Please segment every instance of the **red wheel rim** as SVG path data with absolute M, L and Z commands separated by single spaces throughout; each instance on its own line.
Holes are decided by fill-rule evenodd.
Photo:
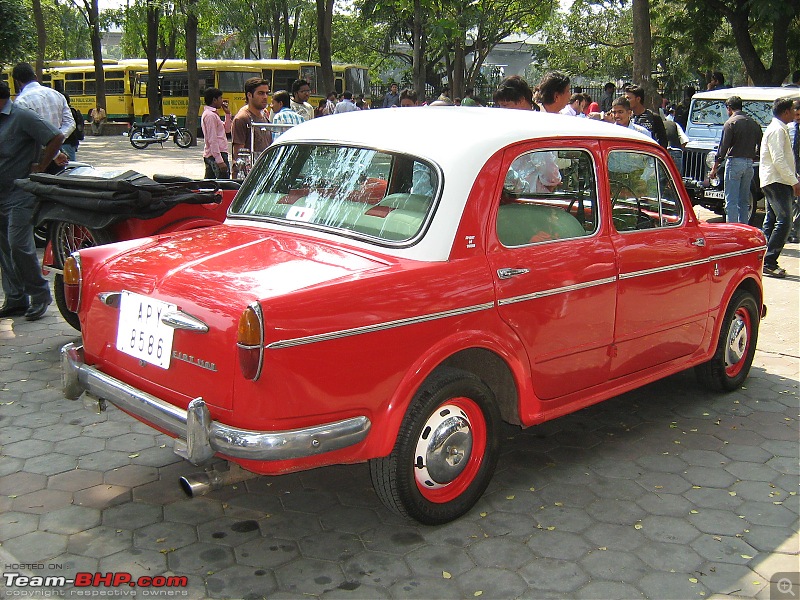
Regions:
M 428 426 L 442 410 L 454 407 L 460 420 L 465 420 L 468 425 L 469 436 L 471 440 L 471 448 L 468 456 L 464 457 L 466 464 L 461 471 L 452 480 L 440 483 L 433 487 L 429 479 L 422 475 L 426 470 L 419 468 L 419 453 L 415 453 L 415 462 L 412 466 L 417 487 L 422 496 L 427 500 L 434 503 L 440 504 L 449 502 L 457 498 L 467 490 L 477 475 L 482 465 L 487 445 L 487 431 L 485 419 L 482 411 L 478 404 L 469 398 L 460 397 L 448 400 L 440 405 L 431 415 L 422 430 L 423 434 Z M 424 444 L 421 436 L 418 445 Z
M 749 311 L 745 308 L 740 306 L 737 309 L 729 325 L 728 331 L 725 342 L 725 370 L 728 377 L 736 377 L 743 369 L 745 365 L 751 342 L 751 319 Z

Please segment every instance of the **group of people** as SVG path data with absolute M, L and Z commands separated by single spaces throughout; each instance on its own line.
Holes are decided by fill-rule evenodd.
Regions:
M 724 161 L 724 188 L 726 217 L 728 222 L 748 223 L 750 216 L 750 188 L 754 173 L 754 161 L 759 160 L 759 183 L 766 199 L 766 214 L 763 231 L 767 239 L 767 250 L 764 263 L 764 275 L 783 279 L 787 272 L 778 265 L 778 259 L 787 240 L 793 236 L 796 242 L 798 222 L 793 221 L 792 205 L 800 199 L 800 132 L 800 99 L 778 98 L 773 103 L 773 118 L 763 134 L 760 126 L 753 118 L 743 111 L 743 100 L 738 96 L 732 95 L 725 102 L 728 118 L 723 127 L 722 138 L 708 177 L 715 178 Z

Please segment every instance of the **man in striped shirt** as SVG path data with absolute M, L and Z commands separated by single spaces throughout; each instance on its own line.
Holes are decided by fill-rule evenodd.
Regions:
M 300 124 L 304 122 L 304 118 L 291 108 L 291 98 L 289 94 L 286 90 L 280 90 L 273 94 L 272 101 L 272 110 L 273 112 L 272 125 L 285 125 L 292 126 Z M 273 141 L 279 138 L 285 130 L 273 131 Z

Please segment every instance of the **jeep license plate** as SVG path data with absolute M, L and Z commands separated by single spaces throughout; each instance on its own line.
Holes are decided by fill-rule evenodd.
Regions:
M 720 199 L 724 199 L 724 191 L 720 190 L 707 190 L 703 193 L 705 198 Z
M 116 347 L 119 351 L 144 361 L 165 369 L 169 368 L 172 349 L 174 329 L 161 322 L 161 316 L 177 309 L 176 305 L 165 302 L 127 291 L 123 291 L 121 298 Z

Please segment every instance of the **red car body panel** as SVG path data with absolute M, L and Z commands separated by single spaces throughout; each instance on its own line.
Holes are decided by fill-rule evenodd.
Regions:
M 276 461 L 236 460 L 257 473 L 273 474 L 388 455 L 409 404 L 427 377 L 442 364 L 492 356 L 513 386 L 497 386 L 504 418 L 527 426 L 560 416 L 708 360 L 715 352 L 722 314 L 734 288 L 747 284 L 761 296 L 760 269 L 764 240 L 760 232 L 747 226 L 722 228 L 697 221 L 684 188 L 678 185 L 684 212 L 682 225 L 623 234 L 614 229 L 610 210 L 601 209 L 610 196 L 608 179 L 601 177 L 610 148 L 640 149 L 661 158 L 680 182 L 668 153 L 644 142 L 553 138 L 504 147 L 490 156 L 474 180 L 447 260 L 429 262 L 402 258 L 340 238 L 338 243 L 298 229 L 290 232 L 277 226 L 233 224 L 81 251 L 84 287 L 80 312 L 87 364 L 184 409 L 193 397 L 203 396 L 214 419 L 234 427 L 265 431 L 300 428 L 363 415 L 373 423 L 364 442 L 316 456 Z M 599 226 L 591 236 L 509 249 L 499 242 L 494 219 L 505 173 L 521 149 L 577 147 L 590 153 L 598 174 Z M 216 370 L 201 369 L 190 361 L 174 359 L 168 371 L 141 362 L 114 349 L 118 312 L 98 300 L 98 293 L 122 289 L 156 297 L 202 319 L 210 328 L 207 334 L 176 330 L 172 350 L 214 364 Z M 241 313 L 253 302 L 260 303 L 265 325 L 263 370 L 257 381 L 243 378 L 236 360 L 236 325 Z M 530 269 L 531 277 L 499 278 L 498 269 Z

